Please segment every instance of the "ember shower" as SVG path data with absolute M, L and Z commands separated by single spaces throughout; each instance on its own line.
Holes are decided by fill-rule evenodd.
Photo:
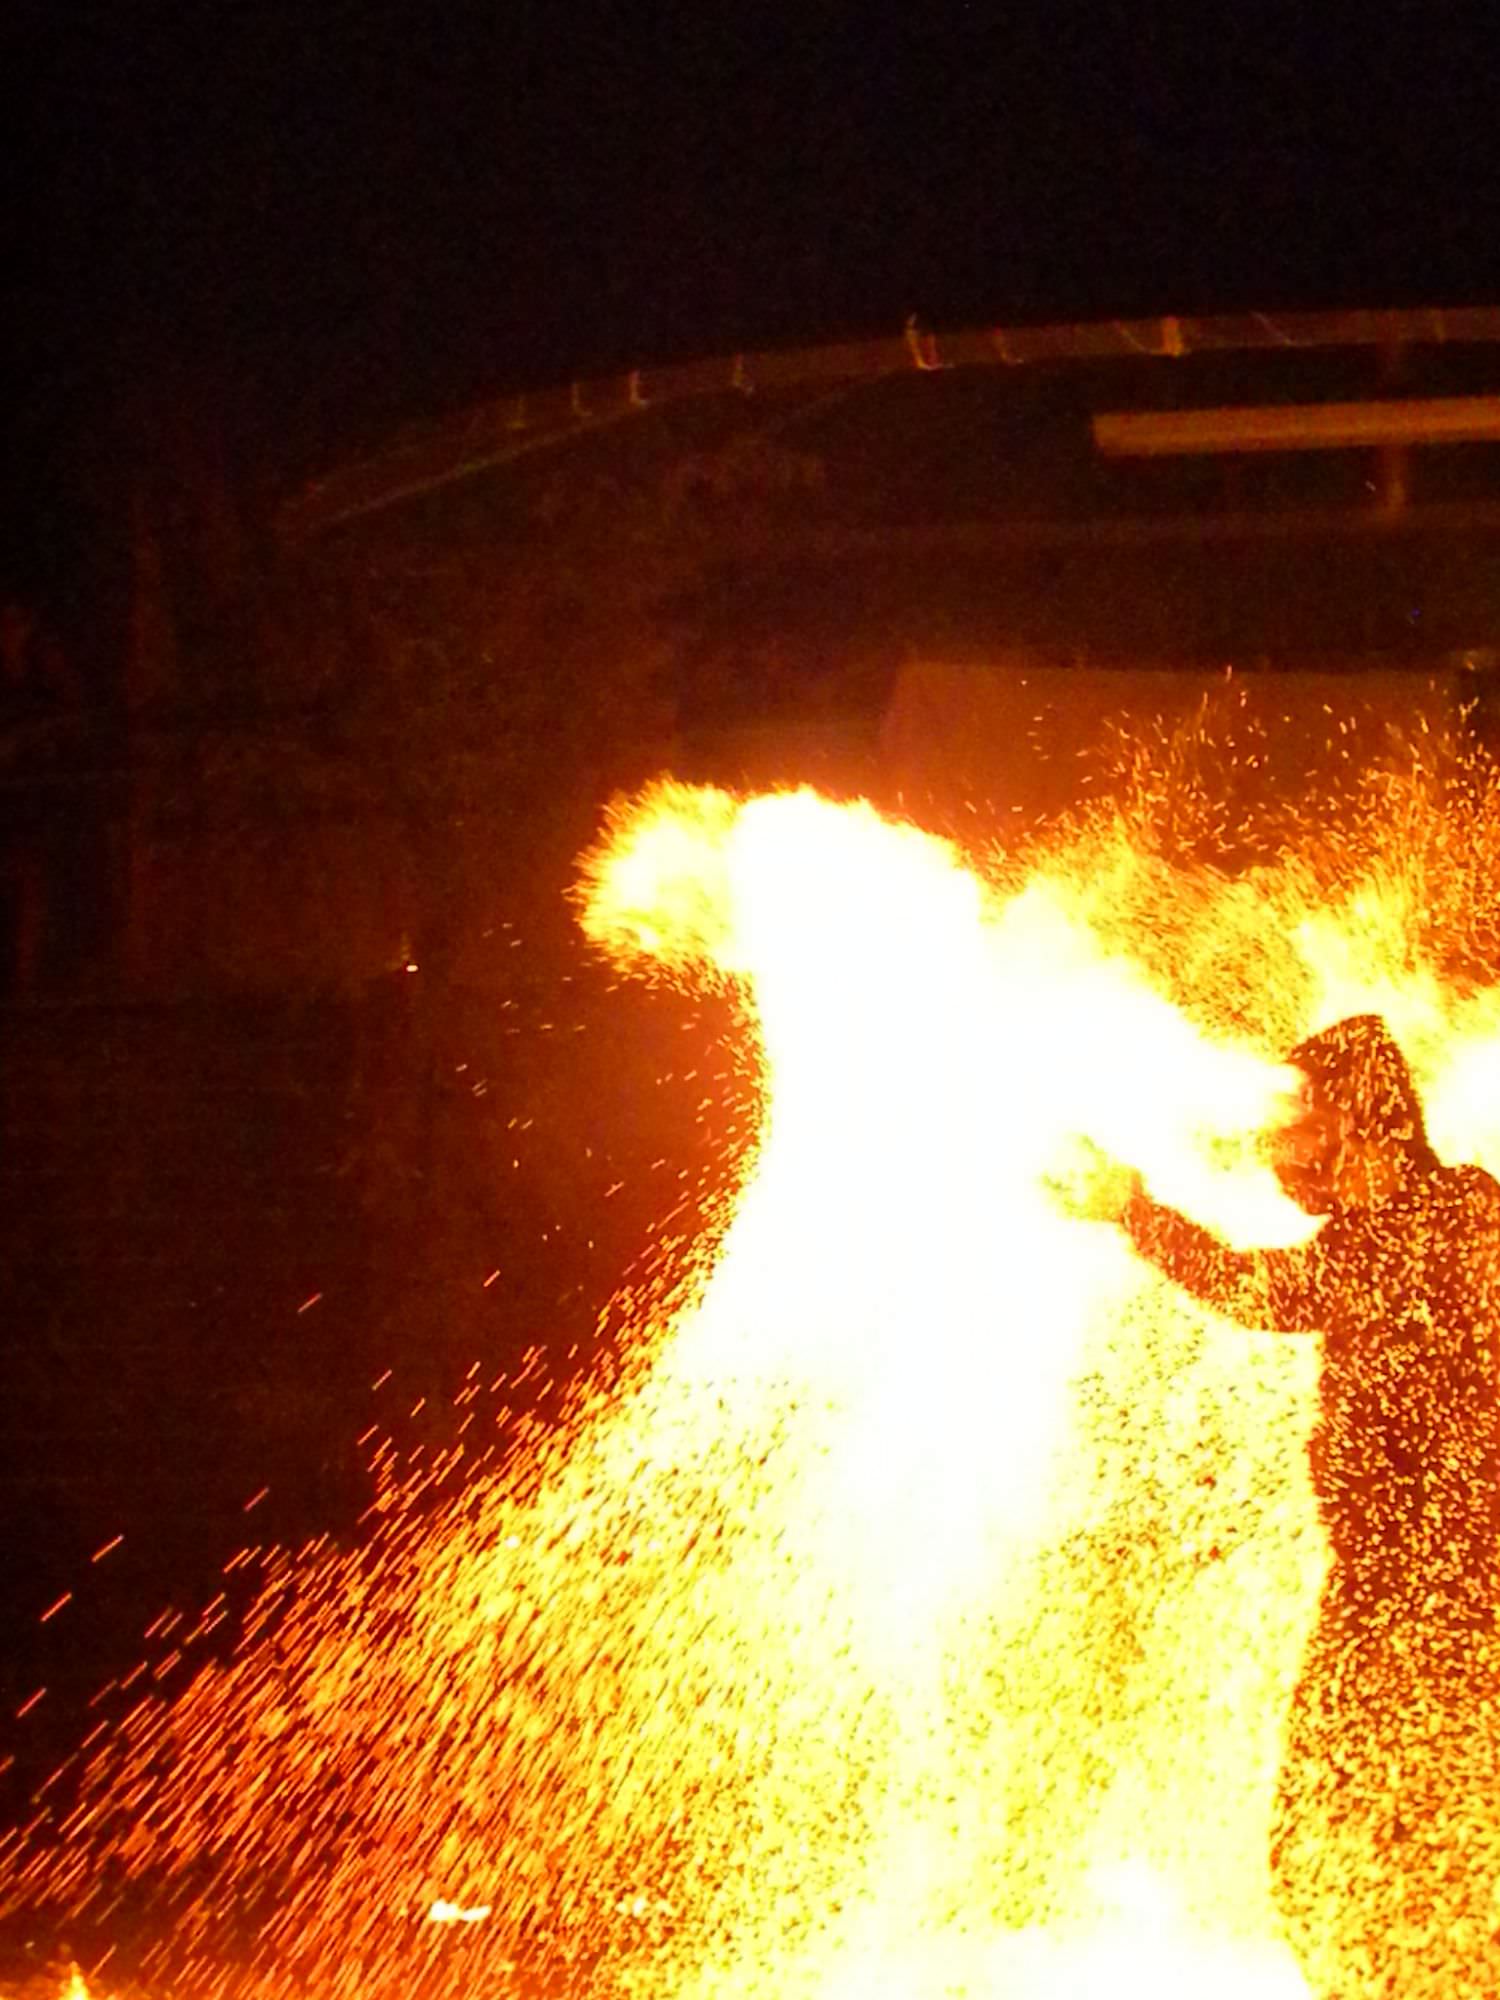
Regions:
M 1148 759 L 1129 799 L 1063 830 L 1026 858 L 966 854 L 911 827 L 806 791 L 746 798 L 666 783 L 616 810 L 578 889 L 584 930 L 630 970 L 737 995 L 764 1113 L 723 1229 L 666 1302 L 636 1299 L 624 1373 L 433 1514 L 392 1505 L 372 1546 L 352 1557 L 283 1565 L 238 1656 L 207 1668 L 170 1704 L 147 1699 L 89 1746 L 75 1802 L 13 1843 L 0 1894 L 58 1935 L 133 1911 L 133 1982 L 158 1996 L 496 1994 L 537 1990 L 776 2000 L 1116 1992 L 1124 1972 L 1141 1991 L 1288 2000 L 1306 1990 L 1276 1931 L 1265 1852 L 1282 1726 L 1325 1557 L 1303 1463 L 1316 1360 L 1308 1345 L 1242 1332 L 1184 1302 L 1063 1198 L 1083 1138 L 1142 1166 L 1157 1192 L 1240 1242 L 1288 1241 L 1308 1226 L 1281 1198 L 1256 1141 L 1287 1089 L 1277 1055 L 1310 1029 L 1361 1007 L 1382 1010 L 1413 1060 L 1443 1155 L 1500 1166 L 1500 989 L 1486 984 L 1500 837 L 1496 786 L 1473 768 L 1385 770 L 1348 798 L 1337 844 L 1310 819 L 1233 878 L 1157 851 Z

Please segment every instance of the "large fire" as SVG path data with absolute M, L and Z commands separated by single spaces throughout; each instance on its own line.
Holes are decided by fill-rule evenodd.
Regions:
M 243 1644 L 169 1702 L 144 1697 L 86 1749 L 75 1799 L 13 1840 L 0 1896 L 57 1928 L 136 1934 L 130 1978 L 186 2000 L 574 1991 L 699 2000 L 891 2000 L 1139 1993 L 1289 2000 L 1308 1991 L 1277 1926 L 1266 1854 L 1282 1728 L 1327 1557 L 1303 1462 L 1317 1364 L 1310 1343 L 1247 1332 L 1185 1301 L 1075 1198 L 1091 1148 L 1139 1167 L 1157 1193 L 1239 1243 L 1293 1242 L 1310 1225 L 1282 1196 L 1255 1137 L 1280 1116 L 1289 1079 L 1280 1058 L 1302 1033 L 1362 1007 L 1382 1011 L 1413 1061 L 1443 1157 L 1500 1165 L 1500 993 L 1474 972 L 1473 860 L 1494 805 L 1480 778 L 1444 789 L 1412 772 L 1365 800 L 1336 858 L 1313 832 L 1235 878 L 1149 854 L 1136 820 L 1096 813 L 1024 858 L 974 855 L 859 805 L 798 792 L 742 798 L 665 783 L 615 812 L 578 892 L 587 935 L 633 970 L 736 994 L 761 1078 L 762 1125 L 714 1249 L 665 1302 L 641 1297 L 627 1365 L 552 1432 L 537 1428 L 436 1512 L 391 1504 L 369 1548 L 274 1567 Z

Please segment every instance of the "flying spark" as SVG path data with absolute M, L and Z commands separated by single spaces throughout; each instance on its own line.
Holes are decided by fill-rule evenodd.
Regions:
M 141 1991 L 196 2000 L 506 1993 L 515 1968 L 580 1993 L 652 1992 L 674 2000 L 856 2000 L 1131 1990 L 1282 2000 L 1308 1992 L 1280 1932 L 1266 1855 L 1283 1729 L 1328 1556 L 1303 1453 L 1314 1411 L 1316 1356 L 1194 1305 L 1064 1197 L 1084 1142 L 1141 1168 L 1164 1198 L 1235 1243 L 1295 1242 L 1309 1227 L 1276 1186 L 1262 1136 L 1287 1110 L 1285 1052 L 1305 1033 L 1364 1006 L 1382 1011 L 1413 1062 L 1444 1157 L 1500 1163 L 1500 990 L 1453 970 L 1495 908 L 1495 791 L 1436 794 L 1419 780 L 1383 790 L 1335 852 L 1313 827 L 1237 878 L 1152 853 L 1136 812 L 1099 811 L 1024 859 L 973 856 L 859 803 L 659 786 L 616 812 L 578 890 L 582 926 L 626 970 L 736 997 L 762 1108 L 725 1215 L 667 1287 L 622 1294 L 626 1358 L 610 1384 L 576 1391 L 559 1425 L 503 1410 L 474 1475 L 422 1509 L 390 1472 L 367 1547 L 271 1561 L 241 1642 L 175 1692 L 141 1694 L 84 1757 L 74 1794 L 0 1849 L 0 1900 L 67 1935 L 129 1927 Z

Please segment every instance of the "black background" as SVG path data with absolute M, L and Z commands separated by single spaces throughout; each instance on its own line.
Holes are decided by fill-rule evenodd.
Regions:
M 19 347 L 10 377 L 10 566 L 23 576 L 56 567 L 71 463 L 135 389 L 163 378 L 205 382 L 272 469 L 306 470 L 385 433 L 393 423 L 519 384 L 726 348 L 898 327 L 910 311 L 936 324 L 1255 306 L 1485 302 L 1496 294 L 1496 68 L 1487 11 L 1443 8 L 847 7 L 376 5 L 56 7 L 33 0 L 6 11 L 10 110 L 3 132 L 20 228 L 7 285 Z

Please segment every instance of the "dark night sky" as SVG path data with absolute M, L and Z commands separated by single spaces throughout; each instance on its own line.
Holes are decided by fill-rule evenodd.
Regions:
M 132 383 L 209 383 L 269 460 L 300 467 L 336 456 L 400 420 L 528 381 L 701 351 L 895 328 L 914 309 L 934 324 L 1234 306 L 1485 302 L 1500 292 L 1499 93 L 1488 11 L 1425 6 L 1350 9 L 1346 36 L 1322 7 L 1040 6 L 604 5 L 355 0 L 62 8 L 53 0 L 11 0 L 5 30 L 15 102 L 3 140 L 22 185 L 18 364 L 11 372 L 11 485 L 40 493 Z M 23 550 L 46 532 L 40 501 L 31 528 L 10 531 Z

